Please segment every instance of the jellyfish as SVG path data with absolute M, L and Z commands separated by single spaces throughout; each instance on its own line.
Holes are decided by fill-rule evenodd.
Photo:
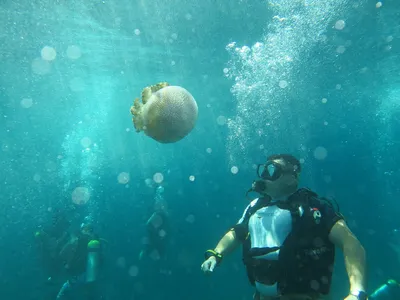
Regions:
M 166 82 L 162 82 L 155 85 L 143 88 L 141 96 L 141 103 L 138 97 L 136 98 L 133 105 L 130 110 L 132 115 L 132 120 L 137 133 L 143 131 L 146 135 L 161 143 L 173 143 L 182 139 L 192 131 L 196 123 L 198 115 L 198 107 L 196 102 L 192 95 L 185 89 L 179 86 L 171 86 Z

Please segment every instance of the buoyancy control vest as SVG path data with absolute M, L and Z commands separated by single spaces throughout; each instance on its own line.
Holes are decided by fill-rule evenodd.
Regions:
M 268 285 L 277 284 L 278 291 L 281 295 L 295 293 L 311 293 L 328 294 L 330 289 L 335 253 L 335 248 L 329 239 L 329 233 L 333 224 L 343 218 L 339 212 L 335 212 L 332 205 L 323 198 L 318 198 L 317 194 L 306 188 L 298 189 L 286 202 L 272 202 L 266 198 L 259 198 L 254 206 L 250 206 L 245 213 L 242 222 L 234 227 L 237 237 L 243 241 L 243 261 L 246 267 L 248 278 L 253 285 L 257 282 Z M 288 210 L 292 218 L 292 229 L 280 247 L 251 248 L 251 239 L 248 226 L 250 218 L 258 209 L 276 204 L 281 209 Z M 264 255 L 277 250 L 279 248 L 279 256 L 277 260 L 270 260 L 255 258 L 257 256 Z

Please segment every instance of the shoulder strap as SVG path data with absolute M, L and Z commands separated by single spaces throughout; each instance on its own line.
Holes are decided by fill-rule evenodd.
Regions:
M 243 224 L 247 226 L 251 216 L 258 210 L 263 207 L 265 207 L 269 205 L 270 203 L 270 198 L 263 197 L 258 199 L 254 206 L 250 206 L 247 210 L 242 223 Z

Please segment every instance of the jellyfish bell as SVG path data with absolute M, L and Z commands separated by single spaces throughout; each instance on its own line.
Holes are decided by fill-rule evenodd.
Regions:
M 182 139 L 190 133 L 194 127 L 196 123 L 198 115 L 198 107 L 196 102 L 192 95 L 185 89 L 179 86 L 170 86 L 167 82 L 163 82 L 143 89 L 141 97 L 141 101 L 137 98 L 131 108 L 132 120 L 137 133 L 142 131 L 148 136 L 161 143 L 173 143 Z

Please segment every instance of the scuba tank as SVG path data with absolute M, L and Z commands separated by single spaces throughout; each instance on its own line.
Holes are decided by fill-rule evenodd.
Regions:
M 370 300 L 391 300 L 400 299 L 400 285 L 397 281 L 393 280 L 388 280 L 388 281 L 373 292 L 368 298 Z
M 97 280 L 98 279 L 100 264 L 100 243 L 98 240 L 94 239 L 88 243 L 87 248 L 88 252 L 87 256 L 86 277 L 86 282 L 93 282 Z

